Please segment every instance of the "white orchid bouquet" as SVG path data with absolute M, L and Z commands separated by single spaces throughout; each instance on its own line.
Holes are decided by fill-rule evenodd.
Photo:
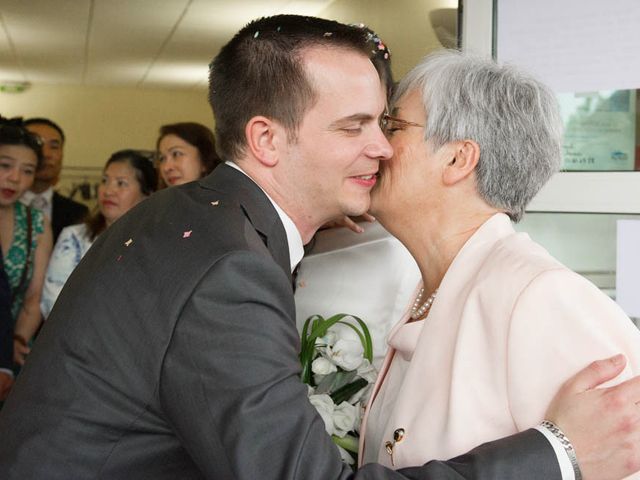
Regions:
M 318 411 L 324 422 L 326 430 L 338 447 L 344 461 L 351 465 L 355 464 L 357 459 L 359 430 L 364 409 L 377 374 L 372 364 L 373 352 L 371 336 L 365 323 L 357 317 L 346 314 L 338 314 L 326 319 L 319 315 L 313 315 L 306 320 L 302 330 L 300 359 L 302 366 L 302 381 L 309 386 L 309 400 Z

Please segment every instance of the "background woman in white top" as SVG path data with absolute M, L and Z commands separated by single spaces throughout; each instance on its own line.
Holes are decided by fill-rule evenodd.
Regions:
M 155 191 L 156 183 L 156 173 L 151 160 L 133 150 L 122 150 L 113 154 L 107 161 L 98 190 L 98 208 L 84 223 L 70 226 L 63 229 L 56 243 L 46 274 L 41 303 L 41 311 L 47 318 L 59 294 L 68 278 L 99 234 L 101 233 L 126 212 Z

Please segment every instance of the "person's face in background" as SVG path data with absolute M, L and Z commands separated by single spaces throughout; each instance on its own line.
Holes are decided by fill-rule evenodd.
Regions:
M 201 159 L 198 149 L 181 138 L 172 134 L 168 134 L 161 139 L 158 146 L 159 154 L 159 167 L 160 173 L 165 183 L 169 186 L 179 185 L 200 179 L 206 172 L 206 168 Z
M 31 149 L 22 145 L 0 145 L 0 208 L 4 208 L 12 206 L 33 183 L 37 166 L 37 154 Z
M 105 218 L 107 227 L 146 197 L 142 192 L 139 181 L 137 180 L 134 168 L 127 161 L 115 162 L 108 165 L 103 174 L 101 182 L 98 188 L 98 203 L 100 211 Z
M 58 182 L 62 168 L 63 154 L 63 142 L 60 133 L 49 125 L 36 123 L 24 127 L 29 131 L 41 138 L 44 159 L 40 168 L 36 173 L 36 180 L 53 186 Z

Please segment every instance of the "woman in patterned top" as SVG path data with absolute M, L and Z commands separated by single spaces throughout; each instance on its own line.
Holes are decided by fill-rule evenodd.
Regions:
M 39 139 L 24 128 L 20 120 L 8 120 L 0 118 L 0 238 L 4 262 L 4 267 L 10 283 L 12 299 L 11 311 L 14 324 L 14 362 L 21 366 L 29 352 L 29 343 L 40 325 L 41 315 L 39 306 L 45 270 L 52 249 L 52 235 L 50 225 L 41 211 L 24 205 L 19 200 L 23 193 L 30 188 L 34 180 L 35 173 L 42 161 L 42 151 Z

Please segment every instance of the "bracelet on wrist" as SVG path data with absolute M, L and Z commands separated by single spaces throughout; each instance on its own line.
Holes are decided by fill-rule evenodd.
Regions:
M 553 434 L 560 442 L 568 456 L 574 472 L 575 480 L 582 480 L 582 477 L 574 447 L 564 433 L 557 425 L 550 421 L 544 420 L 540 425 Z

